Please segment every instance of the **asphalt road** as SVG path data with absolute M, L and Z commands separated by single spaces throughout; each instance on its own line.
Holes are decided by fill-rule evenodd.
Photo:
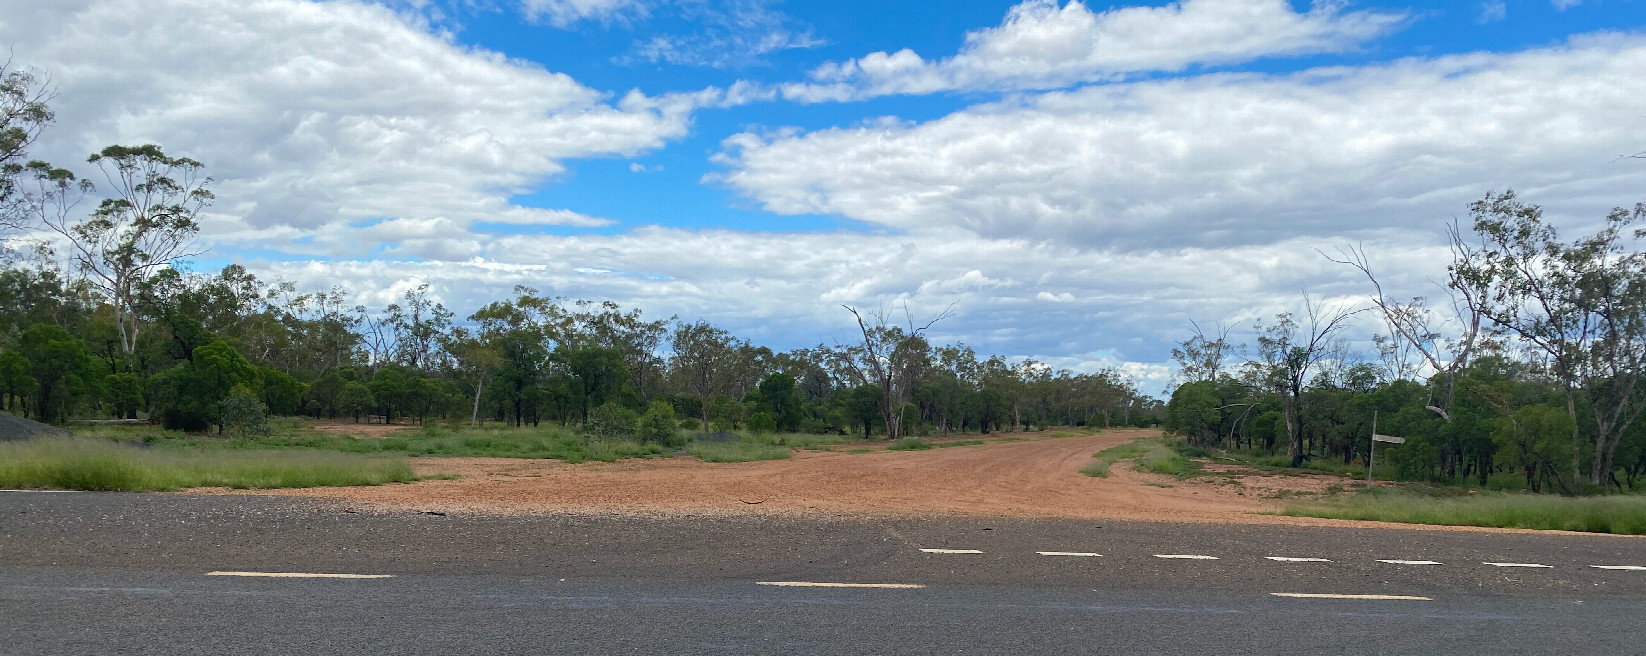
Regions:
M 1646 567 L 1646 538 L 1228 525 L 979 519 L 856 519 L 701 516 L 660 518 L 564 516 L 497 517 L 367 512 L 336 503 L 272 497 L 0 492 L 0 654 L 318 654 L 322 653 L 783 654 L 1319 654 L 1323 653 L 1646 654 L 1646 571 L 1595 567 Z M 383 578 L 274 578 L 220 573 L 358 574 Z M 786 587 L 769 583 L 892 584 L 892 588 Z M 1380 595 L 1395 600 L 1276 595 Z

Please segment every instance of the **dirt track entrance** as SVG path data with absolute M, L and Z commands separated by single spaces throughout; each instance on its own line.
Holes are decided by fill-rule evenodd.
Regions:
M 982 445 L 915 451 L 880 451 L 869 453 L 797 451 L 790 460 L 715 464 L 685 458 L 570 464 L 554 461 L 487 458 L 425 458 L 412 461 L 420 474 L 456 473 L 462 478 L 378 487 L 289 490 L 276 493 L 349 499 L 390 507 L 453 511 L 678 512 L 682 511 L 876 513 L 941 513 L 1178 521 L 1227 521 L 1271 508 L 1272 502 L 1234 492 L 1214 483 L 1183 482 L 1169 476 L 1134 473 L 1127 464 L 1116 464 L 1108 478 L 1091 478 L 1078 472 L 1100 450 L 1159 432 L 1130 429 L 1076 437 L 1050 438 L 1044 433 L 1023 434 L 1024 441 L 991 441 Z

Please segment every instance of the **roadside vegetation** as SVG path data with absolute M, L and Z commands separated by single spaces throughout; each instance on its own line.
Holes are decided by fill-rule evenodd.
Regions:
M 1201 463 L 1186 456 L 1162 438 L 1138 438 L 1125 444 L 1102 450 L 1093 456 L 1098 460 L 1081 469 L 1081 473 L 1094 477 L 1108 477 L 1112 464 L 1129 459 L 1137 471 L 1165 474 L 1186 478 L 1198 475 L 1202 469 Z
M 165 491 L 193 487 L 224 487 L 246 489 L 370 485 L 418 480 L 404 458 L 341 453 L 285 451 L 182 450 L 118 444 L 103 440 L 79 437 L 43 437 L 29 440 L 0 443 L 0 487 L 116 491 Z
M 1338 495 L 1318 502 L 1288 506 L 1282 515 L 1424 524 L 1558 530 L 1637 535 L 1646 535 L 1646 495 L 1613 495 L 1586 497 L 1566 497 L 1520 493 L 1433 494 L 1414 491 L 1410 488 L 1371 488 L 1360 492 Z

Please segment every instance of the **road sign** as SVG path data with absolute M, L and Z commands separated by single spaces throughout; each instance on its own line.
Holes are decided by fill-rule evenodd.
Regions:
M 1372 425 L 1371 443 L 1368 455 L 1368 473 L 1367 480 L 1369 484 L 1373 479 L 1373 465 L 1375 461 L 1375 444 L 1380 441 L 1395 444 L 1400 444 L 1405 442 L 1405 438 L 1378 434 L 1376 433 L 1377 421 L 1377 413 L 1375 410 Z

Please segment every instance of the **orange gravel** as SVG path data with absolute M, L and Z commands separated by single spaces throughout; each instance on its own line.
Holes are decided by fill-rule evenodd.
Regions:
M 347 499 L 385 507 L 453 511 L 669 512 L 694 511 L 870 513 L 941 513 L 1182 521 L 1224 521 L 1273 508 L 1274 503 L 1236 493 L 1216 484 L 1186 484 L 1168 476 L 1136 473 L 1123 462 L 1114 466 L 1109 478 L 1092 478 L 1079 473 L 1097 451 L 1159 432 L 1147 430 L 1116 430 L 1090 436 L 1055 438 L 1026 433 L 1030 440 L 917 451 L 879 451 L 868 453 L 798 451 L 788 460 L 714 464 L 687 458 L 629 460 L 612 463 L 567 464 L 559 461 L 494 458 L 419 458 L 412 461 L 419 474 L 457 473 L 461 478 L 376 487 L 322 488 L 261 492 Z

